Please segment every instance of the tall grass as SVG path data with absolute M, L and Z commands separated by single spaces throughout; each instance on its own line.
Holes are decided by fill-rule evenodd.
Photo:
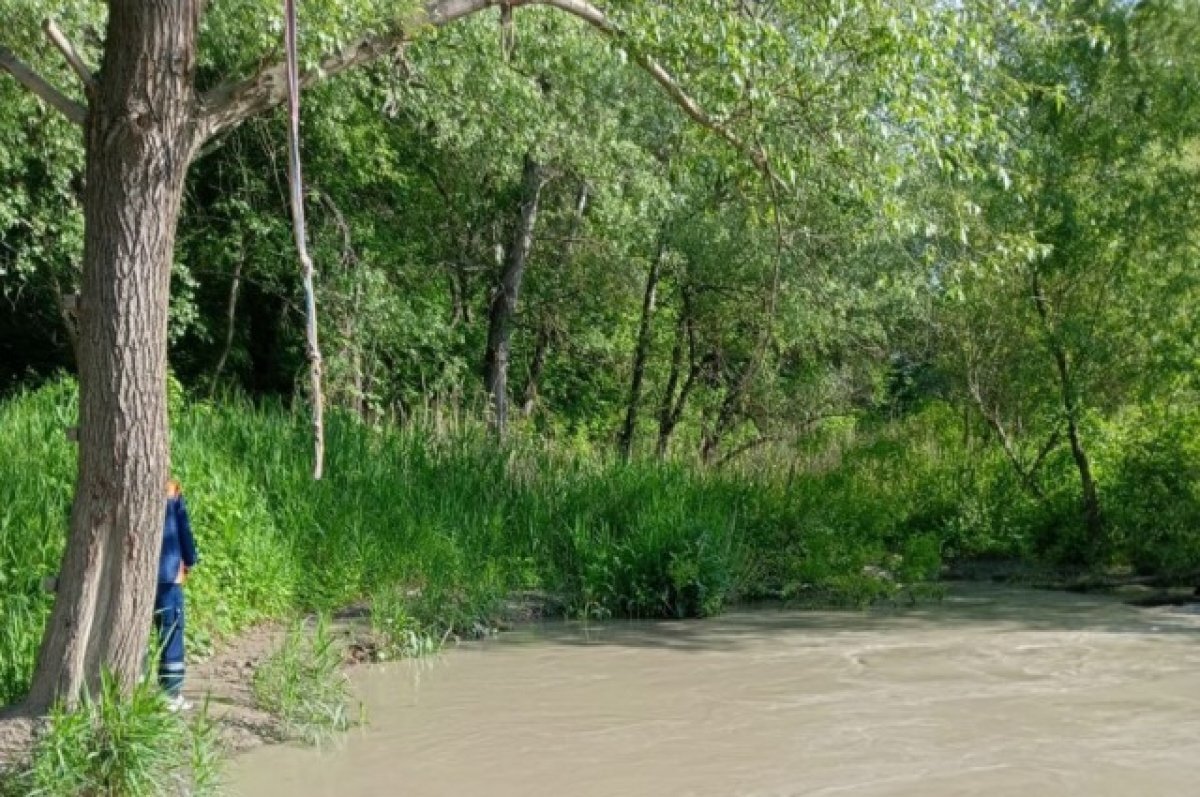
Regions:
M 45 729 L 40 735 L 26 767 L 10 775 L 0 792 L 29 797 L 78 797 L 82 795 L 110 795 L 124 797 L 159 797 L 163 795 L 202 795 L 215 793 L 219 776 L 219 743 L 215 727 L 207 715 L 207 706 L 191 718 L 169 712 L 156 685 L 149 682 L 138 683 L 130 695 L 123 695 L 115 678 L 103 675 L 99 694 L 85 695 L 79 706 L 70 711 L 58 706 L 52 711 Z
M 969 461 L 956 440 L 957 423 L 934 416 L 823 442 L 802 466 L 704 471 L 680 463 L 622 462 L 528 438 L 498 446 L 481 430 L 465 425 L 446 435 L 418 426 L 373 429 L 335 413 L 329 420 L 327 478 L 311 482 L 307 420 L 280 407 L 258 406 L 237 398 L 189 403 L 176 393 L 172 402 L 173 469 L 184 485 L 203 562 L 189 581 L 189 645 L 196 652 L 260 619 L 292 616 L 298 611 L 327 611 L 375 596 L 403 593 L 411 627 L 429 634 L 461 629 L 494 616 L 505 597 L 520 589 L 551 592 L 574 613 L 626 617 L 679 617 L 712 614 L 734 599 L 773 596 L 869 599 L 896 589 L 895 583 L 935 578 L 942 553 L 1005 548 L 1004 526 L 1023 504 L 987 496 L 1010 495 L 987 485 L 997 471 Z M 50 600 L 38 586 L 58 565 L 69 506 L 75 454 L 62 431 L 75 422 L 74 389 L 66 381 L 18 396 L 0 409 L 0 578 L 0 703 L 12 700 L 25 690 Z
M 255 703 L 280 719 L 285 737 L 315 744 L 350 726 L 349 704 L 350 700 L 349 682 L 341 671 L 343 650 L 330 631 L 326 619 L 317 619 L 315 630 L 310 633 L 305 623 L 298 623 L 289 630 L 281 644 L 255 671 L 252 686 Z

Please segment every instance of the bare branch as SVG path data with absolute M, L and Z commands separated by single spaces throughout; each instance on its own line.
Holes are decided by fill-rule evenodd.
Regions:
M 0 46 L 0 69 L 8 72 L 27 89 L 62 114 L 70 121 L 79 125 L 84 125 L 88 111 L 83 105 L 68 98 L 21 60 L 8 48 Z
M 68 64 L 78 75 L 89 98 L 94 91 L 96 84 L 94 76 L 83 60 L 74 46 L 65 36 L 57 26 L 53 19 L 47 18 L 43 24 L 43 29 L 54 46 L 61 52 Z

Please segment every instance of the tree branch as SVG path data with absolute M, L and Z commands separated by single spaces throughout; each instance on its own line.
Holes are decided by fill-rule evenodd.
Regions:
M 0 46 L 0 69 L 8 72 L 28 90 L 65 116 L 69 121 L 82 126 L 86 120 L 87 110 L 83 105 L 68 98 L 21 60 L 8 48 Z
M 298 76 L 299 89 L 306 89 L 323 80 L 354 68 L 370 64 L 406 46 L 422 28 L 443 26 L 469 15 L 498 4 L 498 0 L 435 0 L 407 20 L 400 21 L 392 29 L 376 35 L 360 38 L 341 51 L 322 56 L 316 68 L 307 70 Z M 196 133 L 199 145 L 257 115 L 283 104 L 287 97 L 286 62 L 280 62 L 266 66 L 245 80 L 222 84 L 203 94 L 200 101 L 202 110 Z
M 734 460 L 752 450 L 767 444 L 783 441 L 784 437 L 780 435 L 761 435 L 738 446 L 723 455 L 716 464 L 716 468 L 723 468 Z
M 423 28 L 439 28 L 491 7 L 548 6 L 581 19 L 611 40 L 620 41 L 626 36 L 601 10 L 586 0 L 430 0 L 422 10 L 383 33 L 359 39 L 339 52 L 325 55 L 316 67 L 299 76 L 300 89 L 308 88 L 324 79 L 376 61 L 405 47 Z M 205 93 L 201 98 L 202 111 L 196 133 L 198 146 L 253 116 L 283 104 L 286 99 L 286 65 L 281 62 L 267 66 L 245 80 L 223 84 Z M 669 72 L 650 56 L 634 52 L 630 57 L 661 86 L 670 98 L 693 121 L 718 136 L 751 161 L 757 170 L 769 181 L 778 182 L 763 148 L 752 145 L 706 112 Z
M 642 53 L 630 53 L 633 60 L 659 84 L 687 116 L 702 127 L 716 134 L 741 154 L 749 158 L 756 168 L 768 181 L 773 182 L 777 179 L 763 150 L 744 141 L 734 132 L 707 113 L 703 108 L 679 83 L 670 73 L 651 57 Z M 555 8 L 583 20 L 611 39 L 619 41 L 625 37 L 625 33 L 611 22 L 600 9 L 585 0 L 515 0 L 512 5 L 543 5 Z
M 65 36 L 57 26 L 53 19 L 47 18 L 43 24 L 43 29 L 54 46 L 61 52 L 68 64 L 78 75 L 88 96 L 94 92 L 96 84 L 94 76 L 83 60 L 74 46 Z

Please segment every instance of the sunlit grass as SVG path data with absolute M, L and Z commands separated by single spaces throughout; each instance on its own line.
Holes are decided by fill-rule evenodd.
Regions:
M 404 631 L 418 634 L 407 647 L 421 648 L 420 639 L 491 624 L 506 597 L 516 591 L 546 592 L 577 616 L 678 617 L 712 615 L 733 600 L 819 591 L 823 594 L 886 592 L 887 585 L 874 584 L 868 567 L 894 568 L 919 536 L 926 577 L 935 574 L 942 541 L 963 487 L 958 461 L 930 456 L 927 448 L 942 446 L 936 424 L 840 442 L 838 469 L 791 470 L 770 463 L 706 472 L 684 462 L 621 461 L 605 454 L 520 436 L 499 447 L 480 426 L 461 422 L 449 433 L 421 424 L 373 429 L 335 412 L 329 420 L 327 477 L 316 484 L 310 478 L 310 429 L 302 414 L 229 396 L 218 402 L 188 402 L 176 391 L 172 400 L 173 469 L 184 485 L 203 562 L 188 582 L 189 649 L 196 654 L 253 623 L 406 594 Z M 39 582 L 57 569 L 69 506 L 75 451 L 62 432 L 74 422 L 74 388 L 66 381 L 8 400 L 0 412 L 0 480 L 0 703 L 14 700 L 25 690 L 50 602 Z

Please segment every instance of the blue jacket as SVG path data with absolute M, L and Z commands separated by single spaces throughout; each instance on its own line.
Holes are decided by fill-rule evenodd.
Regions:
M 168 499 L 163 530 L 163 538 L 159 564 L 158 579 L 159 584 L 171 584 L 176 582 L 181 563 L 189 568 L 194 567 L 198 561 L 185 502 L 182 496 Z

